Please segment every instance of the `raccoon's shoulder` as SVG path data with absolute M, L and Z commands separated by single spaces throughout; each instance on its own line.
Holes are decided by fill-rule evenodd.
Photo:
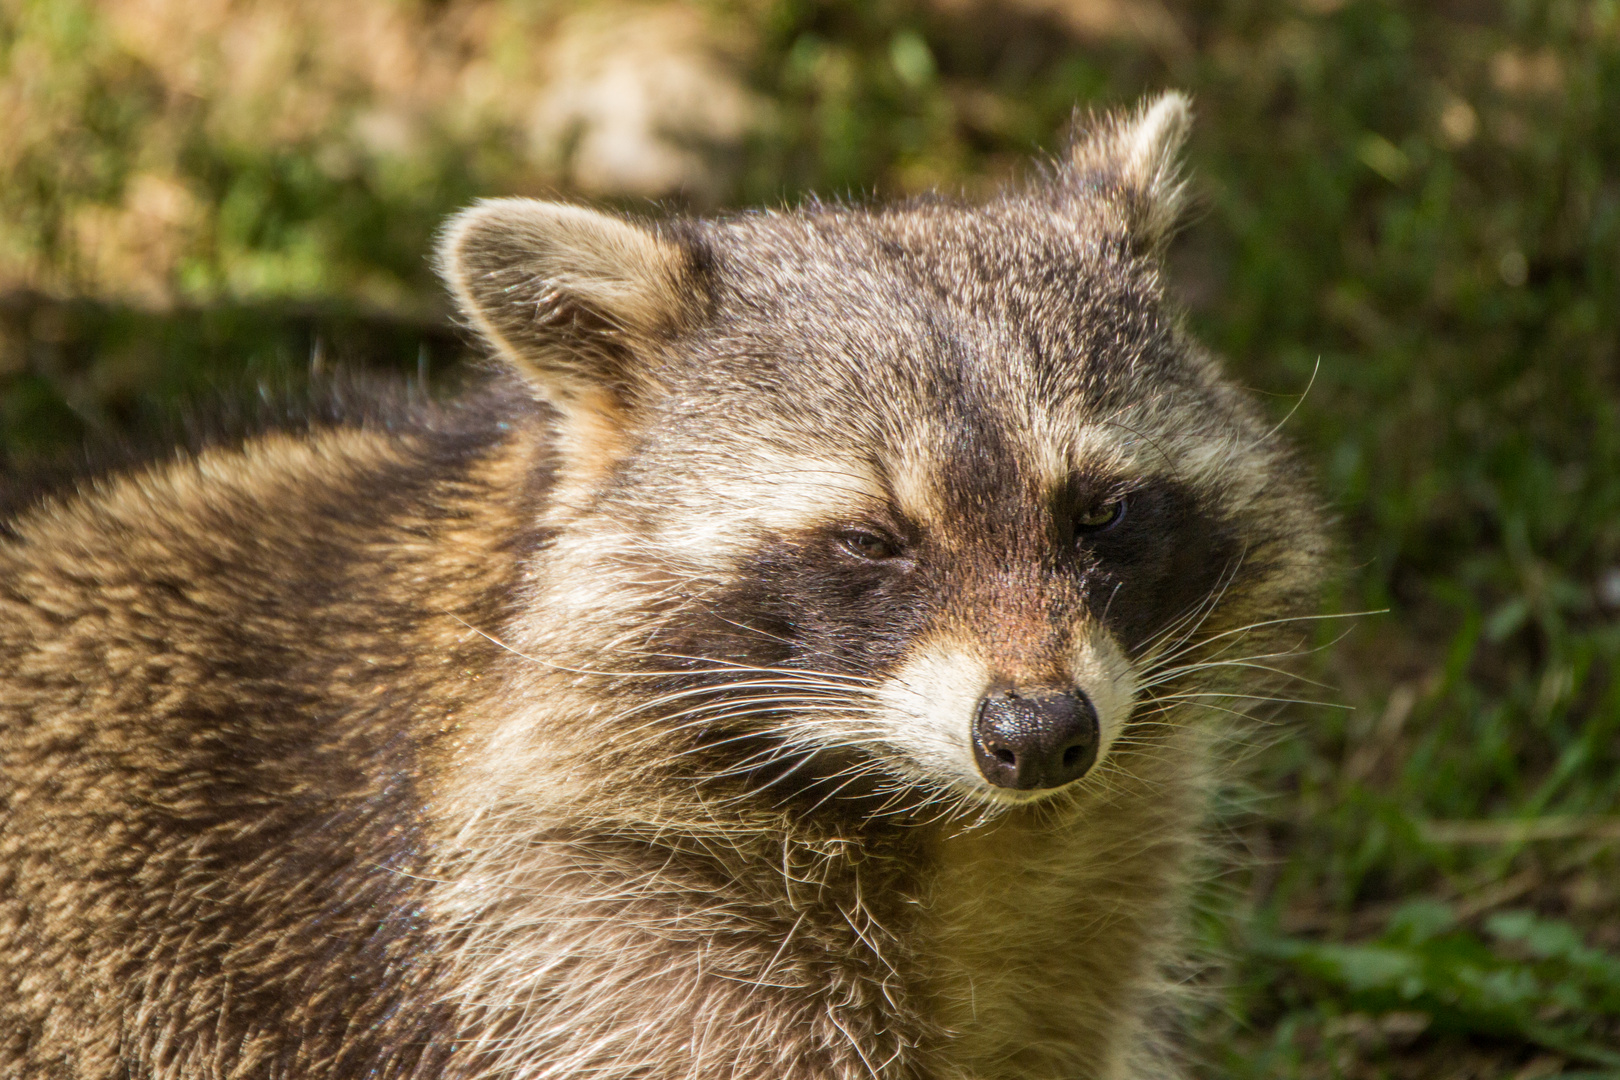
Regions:
M 516 380 L 493 376 L 453 399 L 438 398 L 398 377 L 341 371 L 299 390 L 260 393 L 249 399 L 222 396 L 209 406 L 193 407 L 171 423 L 140 435 L 96 440 L 68 456 L 8 469 L 0 466 L 0 538 L 19 539 L 51 519 L 84 514 L 118 516 L 120 508 L 143 513 L 155 499 L 206 503 L 258 494 L 302 501 L 337 495 L 350 483 L 390 480 L 395 495 L 450 476 L 469 463 L 492 452 L 537 418 L 535 401 Z M 262 490 L 304 473 L 309 481 L 296 492 Z M 385 509 L 389 491 L 370 491 L 362 509 Z
M 295 619 L 351 603 L 374 618 L 389 606 L 418 607 L 436 589 L 438 607 L 458 608 L 460 594 L 487 593 L 510 574 L 518 551 L 531 546 L 535 504 L 550 485 L 544 414 L 519 387 L 496 379 L 452 401 L 410 400 L 392 387 L 347 388 L 349 403 L 327 403 L 227 437 L 209 437 L 146 463 L 91 470 L 33 493 L 0 527 L 0 575 L 9 580 L 8 599 L 38 615 L 54 605 L 70 620 L 94 611 L 115 612 L 126 621 L 148 608 L 191 624 L 208 623 L 210 635 L 253 625 L 255 612 Z
M 514 379 L 490 376 L 453 401 L 393 375 L 342 369 L 299 387 L 258 387 L 250 393 L 217 392 L 212 398 L 187 404 L 177 415 L 137 432 L 98 436 L 70 452 L 20 465 L 0 459 L 0 539 L 15 534 L 19 522 L 43 504 L 65 502 L 112 488 L 127 477 L 157 475 L 207 456 L 216 461 L 245 460 L 258 452 L 258 446 L 311 440 L 333 446 L 375 444 L 381 439 L 414 440 L 417 450 L 452 450 L 456 445 L 496 438 L 535 409 L 533 401 Z

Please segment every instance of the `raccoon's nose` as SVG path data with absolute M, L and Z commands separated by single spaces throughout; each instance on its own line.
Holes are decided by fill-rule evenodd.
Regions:
M 1099 722 L 1091 701 L 1080 691 L 998 689 L 984 695 L 975 717 L 973 736 L 976 760 L 983 776 L 994 786 L 1024 790 L 1058 788 L 1084 775 L 1096 761 L 1099 741 Z

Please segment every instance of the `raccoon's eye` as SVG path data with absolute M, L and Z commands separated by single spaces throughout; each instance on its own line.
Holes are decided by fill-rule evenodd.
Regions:
M 1125 514 L 1125 500 L 1121 498 L 1081 510 L 1075 516 L 1074 523 L 1077 533 L 1098 533 L 1109 529 L 1118 524 Z
M 845 550 L 859 558 L 870 561 L 882 561 L 896 558 L 902 553 L 898 543 L 869 530 L 844 530 L 838 534 L 839 543 Z

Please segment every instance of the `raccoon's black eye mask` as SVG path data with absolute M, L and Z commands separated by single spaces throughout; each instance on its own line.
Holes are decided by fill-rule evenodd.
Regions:
M 907 554 L 906 544 L 876 530 L 852 528 L 837 531 L 837 539 L 843 549 L 858 559 L 870 562 L 890 562 L 900 560 Z
M 1102 501 L 1083 507 L 1076 512 L 1073 521 L 1075 532 L 1081 534 L 1094 534 L 1112 529 L 1122 521 L 1125 515 L 1127 500 L 1123 496 L 1106 501 Z
M 1143 492 L 1140 485 L 1127 483 L 1114 478 L 1092 474 L 1079 474 L 1074 476 L 1056 492 L 1050 505 L 1051 520 L 1055 530 L 1054 540 L 1060 549 L 1089 538 L 1116 531 L 1125 521 L 1129 505 L 1138 502 Z M 1145 503 L 1135 510 L 1151 510 L 1153 502 L 1150 491 Z

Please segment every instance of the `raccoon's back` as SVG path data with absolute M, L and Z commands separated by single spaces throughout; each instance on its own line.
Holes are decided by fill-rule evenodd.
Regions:
M 441 1020 L 433 1010 L 395 1007 L 434 976 L 420 946 L 417 864 L 424 774 L 437 742 L 496 648 L 466 627 L 498 622 L 520 550 L 534 482 L 512 463 L 513 426 L 488 402 L 394 431 L 362 426 L 263 436 L 246 444 L 99 481 L 88 491 L 47 500 L 12 521 L 0 548 L 0 1076 L 295 1075 L 324 1062 L 325 1075 L 416 1075 L 437 1070 L 426 1036 Z

